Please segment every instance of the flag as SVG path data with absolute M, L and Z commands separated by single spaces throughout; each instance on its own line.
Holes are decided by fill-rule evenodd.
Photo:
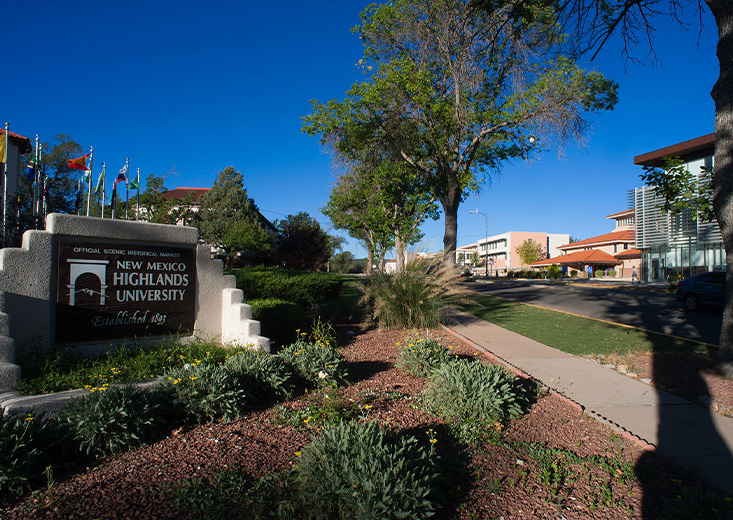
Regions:
M 120 176 L 124 179 L 126 174 L 128 170 L 128 166 L 126 163 L 125 166 L 121 169 L 119 171 Z
M 4 138 L 0 140 L 0 163 L 4 163 L 6 159 L 7 147 L 8 136 L 8 132 L 6 130 L 4 133 Z
M 28 181 L 32 184 L 33 184 L 36 178 L 36 168 L 35 161 L 31 158 L 27 167 L 27 175 Z
M 83 170 L 87 170 L 86 164 L 86 160 L 90 154 L 85 155 L 75 159 L 71 159 L 67 160 L 69 168 L 74 169 Z
M 126 182 L 127 180 L 124 172 L 121 170 L 114 182 L 114 186 L 116 187 L 117 183 L 122 182 Z
M 82 180 L 83 183 L 90 183 L 91 175 L 91 171 L 87 169 L 84 174 Z
M 136 190 L 134 189 L 139 189 L 139 172 L 138 175 L 136 179 L 131 179 L 128 184 L 129 188 L 129 189 Z
M 113 185 L 113 190 L 111 198 L 110 206 L 113 208 L 113 213 L 114 211 L 117 194 L 117 180 Z
M 104 172 L 101 172 L 99 176 L 95 189 L 95 195 L 99 195 L 101 192 L 103 188 L 104 180 Z

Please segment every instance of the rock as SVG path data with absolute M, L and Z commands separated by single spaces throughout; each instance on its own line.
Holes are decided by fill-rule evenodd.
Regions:
M 625 374 L 626 374 L 628 370 L 627 366 L 623 365 L 618 365 L 617 369 L 620 373 Z
M 646 384 L 651 384 L 652 380 L 649 378 L 641 378 L 640 381 Z
M 636 379 L 640 378 L 639 377 L 637 374 L 633 373 L 626 373 L 627 376 Z

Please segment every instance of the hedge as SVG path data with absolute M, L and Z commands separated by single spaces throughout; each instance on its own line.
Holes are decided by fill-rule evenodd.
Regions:
M 243 291 L 245 300 L 269 298 L 277 298 L 305 305 L 327 301 L 335 298 L 339 295 L 343 282 L 343 278 L 334 274 L 315 272 L 303 272 L 272 268 L 252 268 L 236 270 L 237 287 Z

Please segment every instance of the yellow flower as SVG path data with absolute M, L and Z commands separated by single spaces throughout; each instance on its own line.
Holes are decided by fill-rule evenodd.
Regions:
M 198 377 L 192 376 L 189 377 L 190 380 L 194 380 L 198 379 Z
M 25 418 L 26 421 L 30 421 L 34 419 L 34 417 L 29 415 L 29 416 Z
M 297 456 L 301 456 L 302 452 L 300 451 L 296 451 L 295 454 Z
M 434 443 L 433 444 L 437 442 L 437 439 L 433 438 L 431 438 L 430 441 L 430 443 Z
M 365 405 L 365 407 L 363 408 L 367 409 L 367 410 L 372 408 L 372 405 Z

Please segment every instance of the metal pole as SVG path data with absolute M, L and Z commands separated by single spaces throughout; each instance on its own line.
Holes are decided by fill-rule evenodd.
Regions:
M 93 145 L 90 149 L 90 154 L 89 175 L 87 204 L 86 217 L 90 216 L 91 195 L 92 193 L 93 171 Z
M 3 247 L 7 247 L 7 191 L 8 169 L 8 165 L 7 163 L 8 159 L 9 137 L 9 123 L 5 122 L 5 143 L 3 169 L 3 236 Z
M 125 181 L 126 185 L 126 204 L 125 219 L 129 221 L 129 177 L 130 173 L 129 168 L 129 158 L 127 158 L 126 163 L 126 177 Z
M 140 188 L 140 169 L 138 166 L 137 171 L 137 176 L 136 181 L 137 191 L 136 212 L 136 221 L 139 221 L 139 211 L 140 207 L 139 202 L 140 192 L 139 194 Z

